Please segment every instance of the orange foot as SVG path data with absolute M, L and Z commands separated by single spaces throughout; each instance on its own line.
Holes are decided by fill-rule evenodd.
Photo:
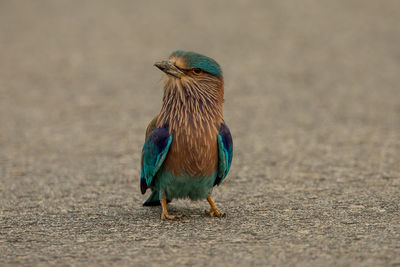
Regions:
M 162 208 L 161 220 L 179 220 L 183 219 L 183 215 L 169 215 L 167 209 L 167 202 L 165 198 L 160 200 Z
M 162 212 L 161 216 L 161 220 L 175 220 L 173 221 L 181 220 L 183 219 L 183 215 L 170 215 L 167 213 Z
M 218 208 L 211 208 L 209 211 L 205 210 L 205 213 L 210 216 L 213 217 L 217 217 L 221 218 L 226 217 L 226 214 L 221 212 Z
M 206 214 L 212 217 L 219 217 L 219 218 L 227 216 L 226 215 L 226 214 L 221 212 L 215 205 L 215 204 L 211 198 L 211 196 L 208 196 L 207 199 L 211 207 L 210 211 L 205 211 Z

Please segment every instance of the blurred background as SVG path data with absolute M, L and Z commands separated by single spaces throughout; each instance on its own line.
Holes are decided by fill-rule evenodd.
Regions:
M 60 263 L 121 264 L 143 264 L 151 257 L 155 264 L 212 264 L 400 264 L 400 245 L 399 206 L 400 178 L 400 1 L 373 1 L 198 1 L 41 1 L 0 1 L 0 255 L 0 263 L 17 264 Z M 183 224 L 159 224 L 159 209 L 147 209 L 140 206 L 145 198 L 139 192 L 139 161 L 146 125 L 160 111 L 162 94 L 161 72 L 153 66 L 153 62 L 165 59 L 176 49 L 192 50 L 214 58 L 223 68 L 225 80 L 224 118 L 233 133 L 235 153 L 231 172 L 225 183 L 214 192 L 218 205 L 229 217 L 225 220 L 212 220 L 201 215 L 207 203 L 182 201 L 172 203 L 171 210 L 189 217 Z

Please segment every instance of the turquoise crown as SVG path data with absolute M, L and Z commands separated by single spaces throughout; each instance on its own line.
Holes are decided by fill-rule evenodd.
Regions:
M 178 50 L 173 52 L 170 56 L 171 57 L 177 57 L 181 58 L 185 60 L 188 68 L 190 69 L 195 68 L 199 68 L 203 70 L 204 71 L 216 76 L 220 77 L 222 76 L 222 72 L 221 68 L 217 62 L 213 59 L 195 52 L 180 50 Z

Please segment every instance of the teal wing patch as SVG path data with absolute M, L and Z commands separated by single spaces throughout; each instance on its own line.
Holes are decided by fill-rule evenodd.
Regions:
M 170 146 L 172 142 L 172 136 L 169 132 L 167 127 L 163 127 L 161 128 L 157 128 L 151 131 L 147 139 L 144 144 L 142 151 L 141 171 L 141 175 L 140 184 L 142 194 L 144 194 L 149 186 L 151 185 L 155 176 L 161 167 L 167 155 Z
M 233 153 L 233 143 L 231 134 L 229 129 L 224 122 L 220 127 L 218 135 L 219 162 L 218 165 L 218 172 L 214 185 L 219 185 L 224 180 L 228 173 L 231 165 Z

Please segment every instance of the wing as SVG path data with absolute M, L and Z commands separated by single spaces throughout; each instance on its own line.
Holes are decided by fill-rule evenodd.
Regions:
M 232 137 L 229 129 L 225 123 L 222 123 L 219 129 L 218 138 L 217 136 L 218 142 L 219 155 L 218 172 L 217 177 L 214 183 L 214 186 L 220 184 L 224 180 L 228 173 L 231 165 L 233 153 L 233 146 Z
M 156 121 L 157 123 L 158 116 L 156 116 L 156 118 L 155 116 L 149 124 L 146 130 L 145 138 L 145 142 L 146 141 L 149 135 L 156 127 Z
M 158 171 L 162 165 L 167 155 L 170 145 L 172 141 L 172 136 L 169 132 L 168 127 L 153 128 L 148 134 L 142 150 L 141 171 L 141 176 L 140 185 L 142 194 L 144 194 L 153 181 L 153 179 Z

